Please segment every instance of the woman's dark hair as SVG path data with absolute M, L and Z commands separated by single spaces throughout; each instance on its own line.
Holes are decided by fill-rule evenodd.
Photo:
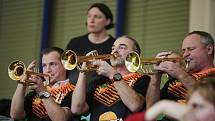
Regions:
M 102 3 L 95 3 L 89 7 L 88 11 L 92 8 L 96 7 L 97 8 L 105 15 L 106 19 L 110 19 L 110 24 L 106 26 L 105 25 L 105 29 L 108 29 L 106 30 L 113 28 L 114 27 L 113 20 L 113 15 L 109 7 L 106 5 Z

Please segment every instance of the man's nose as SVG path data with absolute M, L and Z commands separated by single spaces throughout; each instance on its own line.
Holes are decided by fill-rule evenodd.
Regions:
M 45 68 L 46 73 L 51 72 L 51 70 L 50 66 L 47 66 L 46 70 Z
M 93 23 L 94 21 L 94 17 L 90 17 L 89 20 L 90 23 Z
M 115 47 L 112 51 L 112 53 L 118 53 L 119 49 L 119 47 Z
M 183 57 L 186 57 L 190 55 L 190 52 L 187 50 L 185 50 L 183 54 Z

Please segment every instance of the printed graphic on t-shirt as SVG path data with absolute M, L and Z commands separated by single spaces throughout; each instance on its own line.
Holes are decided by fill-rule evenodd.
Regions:
M 123 121 L 122 118 L 117 118 L 116 114 L 114 112 L 110 111 L 109 111 L 107 112 L 106 112 L 100 115 L 99 117 L 99 121 Z
M 118 95 L 117 91 L 112 83 L 107 82 L 107 83 L 101 85 L 97 87 L 95 91 L 94 98 L 98 101 L 109 107 L 111 106 L 118 101 L 121 100 L 119 95 Z M 132 89 L 137 80 L 139 78 L 143 75 L 135 73 L 130 73 L 130 74 L 123 76 L 123 79 Z
M 61 104 L 62 101 L 68 93 L 74 90 L 75 86 L 69 83 L 61 87 L 60 88 L 52 89 L 48 87 L 47 88 L 47 89 L 51 94 L 57 104 Z M 38 117 L 43 118 L 47 117 L 47 115 L 48 117 L 47 112 L 44 106 L 42 101 L 37 94 L 33 100 L 32 107 L 32 109 L 33 113 L 37 115 Z

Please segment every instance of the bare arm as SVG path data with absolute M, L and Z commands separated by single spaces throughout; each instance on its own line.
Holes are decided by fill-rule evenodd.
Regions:
M 77 114 L 82 114 L 88 111 L 89 110 L 89 106 L 86 101 L 86 96 L 87 90 L 86 92 L 87 84 L 87 74 L 88 72 L 84 73 L 86 72 L 80 72 L 79 75 L 78 80 L 76 84 L 75 90 L 73 92 L 72 98 L 72 102 L 71 109 L 72 113 Z M 97 50 L 94 50 L 90 51 L 90 52 L 86 54 L 86 56 L 95 55 L 98 53 Z M 84 62 L 83 64 L 82 62 L 82 67 L 80 68 L 87 68 L 85 67 L 89 64 L 90 65 L 93 63 L 89 62 Z
M 125 105 L 133 112 L 141 110 L 145 102 L 145 97 L 138 93 L 128 85 L 125 81 L 121 80 L 121 81 L 114 82 L 113 84 L 115 87 L 120 97 Z M 102 75 L 108 77 L 110 79 L 114 78 L 113 77 L 117 72 L 114 68 L 107 63 L 108 62 L 98 60 L 93 62 L 96 65 L 100 67 L 97 69 L 97 73 L 100 75 Z
M 26 87 L 21 84 L 18 84 L 15 92 L 12 99 L 11 105 L 10 114 L 13 119 L 15 119 L 19 120 L 24 119 L 26 114 L 25 115 L 24 104 L 24 99 L 25 95 Z
M 173 77 L 177 79 L 183 83 L 185 87 L 189 89 L 190 88 L 194 85 L 196 81 L 194 77 L 193 77 L 188 73 L 187 73 L 185 68 L 184 65 L 179 62 L 165 61 L 163 63 L 162 61 L 159 65 L 155 66 L 155 69 L 158 70 L 168 73 L 171 77 Z M 176 58 L 180 57 L 179 55 L 175 54 L 170 51 L 171 52 L 162 52 L 157 54 L 156 57 L 157 58 Z
M 133 112 L 140 111 L 142 108 L 145 102 L 145 97 L 140 94 L 138 94 L 135 90 L 128 86 L 128 85 L 125 81 L 121 80 L 122 81 L 114 82 L 114 85 L 117 91 L 120 96 L 120 97 L 125 105 Z
M 145 119 L 148 121 L 154 120 L 155 119 L 161 114 L 162 114 L 166 115 L 170 117 L 178 120 L 182 118 L 180 117 L 183 117 L 188 110 L 188 106 L 187 108 L 186 105 L 184 105 L 177 103 L 173 101 L 165 100 L 161 100 L 163 101 L 160 101 L 147 110 L 146 113 Z
M 20 119 L 24 119 L 26 115 L 24 108 L 24 101 L 26 90 L 26 86 L 22 85 L 24 84 L 20 84 L 23 83 L 25 83 L 26 82 L 28 78 L 26 74 L 24 74 L 21 79 L 20 82 L 22 82 L 20 83 L 18 83 L 18 84 L 13 96 L 11 104 L 10 114 L 12 118 L 20 120 Z M 36 61 L 32 61 L 29 65 L 27 69 L 29 71 L 30 71 L 35 67 Z
M 41 101 L 42 99 L 45 108 L 49 117 L 52 121 L 68 121 L 72 116 L 72 112 L 70 111 L 70 107 L 62 107 L 58 104 L 56 103 L 54 98 L 51 96 L 47 98 L 42 98 Z M 44 86 L 44 84 L 41 78 L 37 76 L 33 75 L 32 75 L 30 79 L 36 84 L 31 87 L 35 90 L 36 90 L 37 93 L 40 94 L 43 92 L 48 92 L 46 88 L 46 86 Z
M 152 75 L 151 78 L 148 88 L 146 96 L 147 108 L 148 108 L 150 107 L 158 101 L 160 100 L 160 88 L 161 78 L 161 74 L 154 74 L 156 75 Z
M 192 76 L 183 70 L 180 72 L 178 72 L 178 74 L 176 78 L 182 82 L 187 89 L 188 89 L 192 88 L 195 83 L 196 83 L 196 79 Z
M 52 121 L 68 121 L 72 116 L 72 114 L 70 110 L 70 107 L 62 107 L 57 103 L 56 103 L 54 98 L 51 96 L 47 98 L 43 98 L 41 99 L 46 110 L 49 117 Z M 48 92 L 47 87 L 45 86 L 41 77 L 36 75 L 30 75 L 29 79 L 35 84 L 30 87 L 33 89 L 40 95 L 43 93 L 41 92 Z
M 86 78 L 85 73 L 80 73 L 78 79 L 78 80 L 76 84 L 75 90 L 73 92 L 72 100 L 72 104 L 71 109 L 74 114 L 82 114 L 89 110 L 89 107 L 86 101 L 86 90 L 87 82 Z
M 44 103 L 44 107 L 46 108 L 49 118 L 53 121 L 68 121 L 72 116 L 72 114 L 69 108 L 64 107 L 60 107 L 54 100 L 52 97 L 48 97 L 50 98 L 45 99 L 47 98 L 42 99 L 43 103 Z
M 179 80 L 183 83 L 185 87 L 189 89 L 194 85 L 196 81 L 194 77 L 193 77 L 188 73 L 185 71 L 185 69 L 172 62 L 168 61 L 167 61 L 160 63 L 161 64 L 157 67 L 155 68 L 158 70 L 159 70 L 163 71 L 167 73 L 173 77 Z

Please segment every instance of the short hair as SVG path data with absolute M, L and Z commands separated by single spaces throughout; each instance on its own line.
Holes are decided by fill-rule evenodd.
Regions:
M 97 8 L 105 15 L 106 19 L 110 19 L 111 20 L 109 25 L 105 26 L 105 30 L 106 28 L 107 30 L 113 28 L 114 27 L 113 20 L 113 15 L 109 7 L 106 5 L 102 3 L 95 3 L 89 7 L 88 10 L 88 11 L 92 8 L 96 7 Z
M 141 50 L 140 46 L 137 41 L 138 40 L 136 40 L 133 38 L 127 35 L 124 35 L 118 38 L 124 37 L 130 39 L 134 44 L 134 48 L 132 49 L 140 55 L 141 54 Z
M 64 50 L 58 47 L 50 47 L 48 48 L 47 48 L 43 50 L 42 50 L 41 54 L 44 55 L 48 54 L 55 51 L 55 52 L 59 53 L 60 57 L 64 51 Z
M 202 79 L 194 85 L 190 92 L 190 95 L 197 91 L 204 99 L 213 104 L 214 108 L 215 106 L 215 92 L 214 94 L 215 90 L 215 75 L 211 75 Z
M 202 40 L 201 39 L 201 43 L 207 46 L 207 45 L 211 44 L 213 47 L 213 51 L 212 56 L 214 59 L 214 40 L 212 36 L 208 33 L 203 31 L 193 31 L 187 34 L 189 35 L 196 34 L 200 36 L 201 36 Z

